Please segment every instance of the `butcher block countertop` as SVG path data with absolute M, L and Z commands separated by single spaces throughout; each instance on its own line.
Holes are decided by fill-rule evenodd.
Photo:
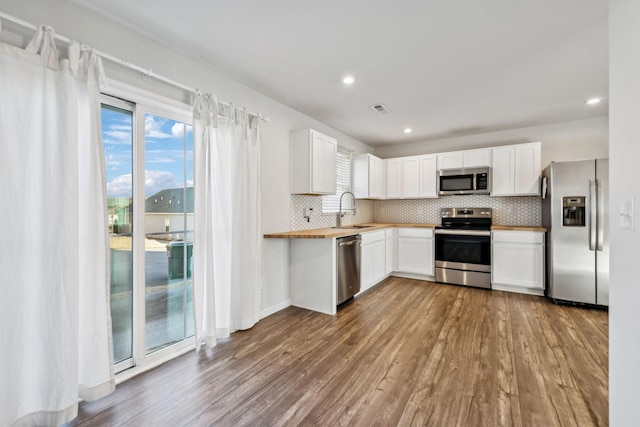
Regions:
M 365 224 L 356 224 L 359 226 L 365 226 L 365 228 L 353 228 L 345 229 L 327 228 L 304 230 L 284 232 L 265 234 L 263 238 L 299 239 L 324 239 L 337 237 L 341 237 L 388 228 L 394 227 L 413 228 L 434 228 L 436 224 L 390 224 L 369 223 Z
M 541 232 L 545 232 L 547 231 L 545 227 L 537 226 L 509 226 L 493 225 L 491 228 L 492 231 L 502 230 L 507 231 L 528 231 Z

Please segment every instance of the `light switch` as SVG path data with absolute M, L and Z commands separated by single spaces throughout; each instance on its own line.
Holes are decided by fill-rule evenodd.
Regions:
M 635 214 L 635 202 L 634 197 L 623 197 L 620 203 L 619 228 L 633 231 L 635 226 L 634 222 Z

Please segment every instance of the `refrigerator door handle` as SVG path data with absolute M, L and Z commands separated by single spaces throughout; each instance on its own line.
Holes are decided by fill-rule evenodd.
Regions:
M 597 222 L 596 192 L 596 184 L 594 180 L 589 180 L 589 190 L 590 194 L 589 211 L 589 250 L 594 251 L 596 247 L 596 230 L 595 230 Z
M 602 184 L 600 180 L 596 179 L 595 182 L 597 197 L 596 201 L 597 207 L 597 223 L 596 250 L 601 251 L 603 250 L 604 232 L 604 226 L 603 222 L 604 218 L 604 212 L 603 193 Z

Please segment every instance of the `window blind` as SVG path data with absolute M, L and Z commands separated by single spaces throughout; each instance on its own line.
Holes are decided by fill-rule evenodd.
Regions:
M 339 197 L 346 191 L 351 191 L 351 159 L 352 151 L 344 147 L 338 146 L 336 157 L 337 163 L 336 172 L 337 194 L 324 196 L 322 198 L 322 213 L 337 213 L 339 209 Z M 343 198 L 343 202 L 346 206 L 351 207 L 352 203 L 350 195 Z

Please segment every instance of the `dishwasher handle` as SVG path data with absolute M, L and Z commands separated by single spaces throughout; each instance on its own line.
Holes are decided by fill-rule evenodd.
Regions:
M 359 239 L 357 240 L 353 240 L 345 242 L 342 242 L 338 243 L 338 246 L 346 246 L 353 245 L 361 242 L 360 241 Z

